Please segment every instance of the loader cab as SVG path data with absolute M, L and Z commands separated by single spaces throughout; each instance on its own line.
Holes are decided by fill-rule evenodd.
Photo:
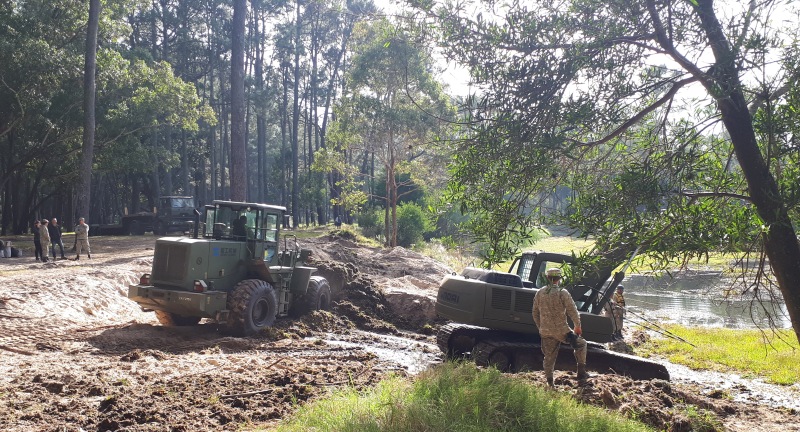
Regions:
M 216 240 L 240 241 L 247 243 L 248 256 L 252 259 L 260 258 L 269 263 L 273 262 L 276 258 L 280 233 L 280 223 L 286 210 L 283 206 L 215 200 L 212 205 L 205 206 L 205 213 L 203 237 Z

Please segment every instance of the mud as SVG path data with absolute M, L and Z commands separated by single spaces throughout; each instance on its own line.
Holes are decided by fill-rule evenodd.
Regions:
M 93 260 L 38 263 L 31 257 L 0 259 L 0 426 L 7 431 L 150 431 L 239 430 L 272 425 L 291 415 L 300 405 L 346 385 L 364 389 L 390 374 L 413 375 L 441 361 L 431 330 L 438 325 L 428 314 L 438 281 L 450 269 L 411 251 L 360 247 L 349 238 L 329 237 L 302 242 L 312 249 L 321 273 L 330 280 L 335 304 L 331 312 L 315 312 L 298 320 L 279 319 L 274 327 L 251 338 L 228 337 L 212 321 L 193 327 L 166 328 L 158 325 L 152 313 L 144 313 L 125 297 L 128 285 L 150 269 L 154 237 L 92 237 Z M 730 431 L 800 430 L 798 411 L 756 397 L 739 398 L 715 376 L 700 384 L 679 380 L 671 382 L 635 381 L 612 375 L 593 375 L 590 386 L 577 389 L 572 372 L 556 371 L 556 389 L 573 394 L 579 400 L 643 420 L 661 430 L 689 430 L 698 420 L 688 418 L 686 412 L 702 412 Z M 541 372 L 519 374 L 520 379 L 543 383 Z M 18 246 L 30 243 L 30 239 L 17 239 Z

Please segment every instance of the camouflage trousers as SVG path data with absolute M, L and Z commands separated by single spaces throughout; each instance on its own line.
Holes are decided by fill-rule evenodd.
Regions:
M 80 256 L 81 252 L 84 251 L 89 254 L 91 254 L 90 246 L 89 245 L 89 241 L 86 239 L 78 239 L 76 242 L 76 252 L 77 256 Z
M 566 343 L 566 339 L 562 341 L 558 339 L 546 337 L 542 337 L 541 342 L 541 347 L 544 358 L 543 364 L 546 377 L 552 377 L 555 365 L 557 359 L 561 344 Z M 574 354 L 577 364 L 585 364 L 587 356 L 587 345 L 585 339 L 578 337 L 574 349 Z

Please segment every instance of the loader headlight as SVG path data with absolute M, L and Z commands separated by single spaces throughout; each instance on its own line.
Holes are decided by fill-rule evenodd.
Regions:
M 194 287 L 194 291 L 197 292 L 205 292 L 208 288 L 208 287 L 205 281 L 201 280 L 195 280 L 193 285 Z

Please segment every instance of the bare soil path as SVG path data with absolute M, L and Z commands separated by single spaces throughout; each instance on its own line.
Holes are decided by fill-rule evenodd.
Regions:
M 92 260 L 37 263 L 29 252 L 22 258 L 0 259 L 0 429 L 6 431 L 85 431 L 238 430 L 273 424 L 290 415 L 302 403 L 343 386 L 369 387 L 390 373 L 412 375 L 441 360 L 430 330 L 436 286 L 447 267 L 405 249 L 390 250 L 361 247 L 347 239 L 326 237 L 303 242 L 314 251 L 321 273 L 330 279 L 335 303 L 333 312 L 316 312 L 299 320 L 278 320 L 276 326 L 252 338 L 234 338 L 220 332 L 216 323 L 203 323 L 197 327 L 167 328 L 158 325 L 152 313 L 145 313 L 126 298 L 127 286 L 151 268 L 154 237 L 92 237 Z M 592 387 L 574 391 L 574 373 L 557 372 L 556 385 L 581 400 L 642 418 L 660 429 L 683 430 L 682 405 L 689 402 L 715 415 L 730 431 L 800 430 L 798 411 L 770 407 L 768 403 L 734 401 L 712 388 L 664 382 L 634 382 L 618 376 L 594 376 Z M 541 373 L 520 374 L 519 378 L 542 382 Z M 30 238 L 17 238 L 17 242 L 31 252 Z

